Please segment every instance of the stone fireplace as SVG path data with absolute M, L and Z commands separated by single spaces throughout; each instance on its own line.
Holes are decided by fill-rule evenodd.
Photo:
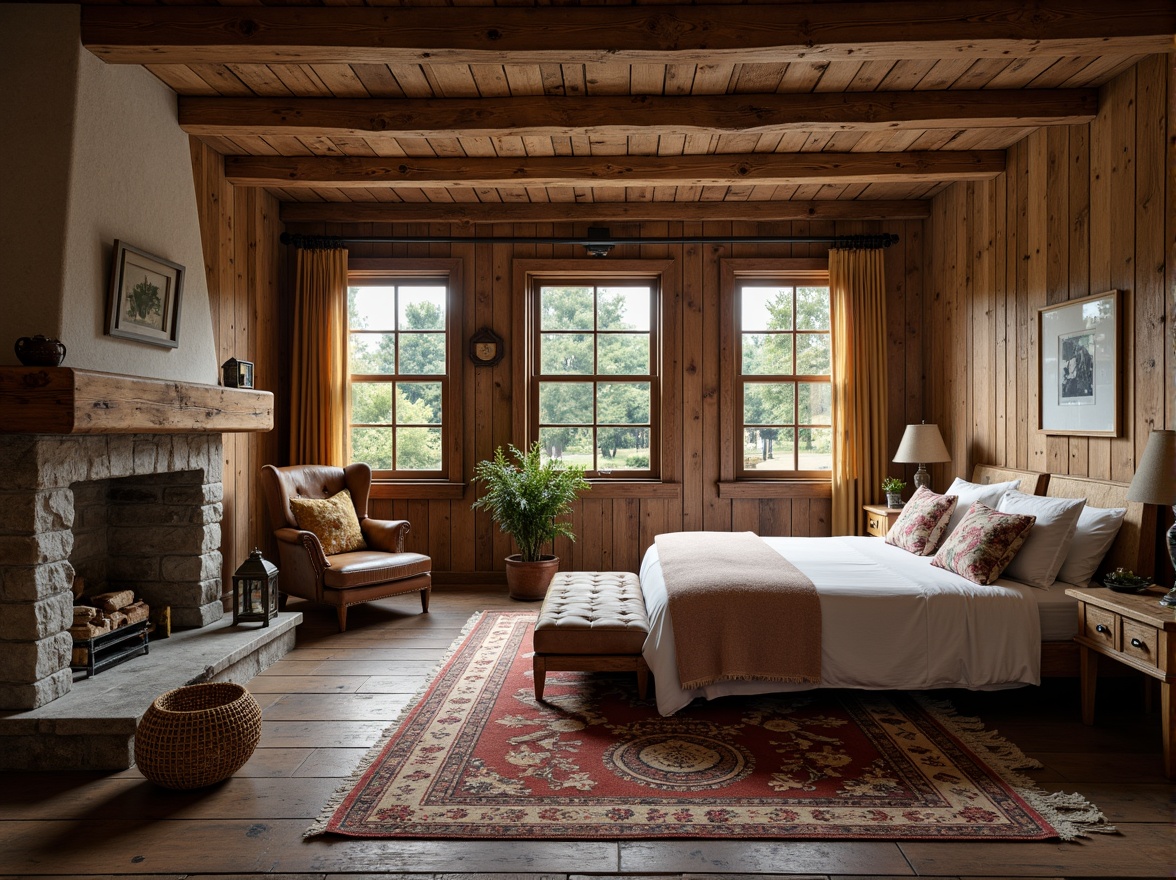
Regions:
M 269 431 L 273 424 L 272 395 L 268 392 L 126 376 L 71 368 L 2 367 L 0 371 L 0 706 L 0 710 L 37 710 L 66 695 L 72 687 L 70 627 L 75 575 L 85 579 L 88 593 L 128 588 L 152 606 L 169 605 L 174 628 L 204 628 L 222 618 L 222 559 L 221 548 L 223 432 Z M 181 681 L 208 673 L 204 667 L 188 671 Z
M 222 617 L 221 592 L 222 439 L 219 434 L 174 434 L 77 435 L 20 435 L 0 437 L 0 472 L 6 476 L 0 495 L 0 709 L 32 709 L 68 693 L 73 678 L 69 666 L 72 639 L 66 631 L 72 621 L 72 586 L 75 574 L 86 578 L 88 592 L 96 592 L 110 584 L 132 589 L 151 606 L 169 605 L 174 627 L 201 627 Z

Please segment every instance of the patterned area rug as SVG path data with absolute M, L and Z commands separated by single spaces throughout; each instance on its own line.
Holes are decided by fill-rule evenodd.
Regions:
M 698 702 L 669 719 L 658 715 L 652 701 L 638 701 L 634 676 L 549 672 L 543 704 L 534 700 L 530 653 L 534 613 L 486 613 L 474 617 L 431 683 L 336 796 L 307 836 L 328 832 L 358 837 L 570 839 L 663 838 L 1030 840 L 1083 837 L 1086 830 L 1109 830 L 1098 811 L 1077 795 L 1045 794 L 1015 770 L 1037 764 L 973 719 L 955 717 L 950 708 L 902 693 L 827 691 Z

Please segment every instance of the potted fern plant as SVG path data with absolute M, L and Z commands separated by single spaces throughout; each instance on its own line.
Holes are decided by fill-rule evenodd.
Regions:
M 569 512 L 579 493 L 590 488 L 581 466 L 560 467 L 553 459 L 542 463 L 540 442 L 536 441 L 527 451 L 521 451 L 512 445 L 507 446 L 513 463 L 499 446 L 492 460 L 481 460 L 475 467 L 474 483 L 481 483 L 486 491 L 471 507 L 488 511 L 501 530 L 512 537 L 520 552 L 506 557 L 506 572 L 509 595 L 515 599 L 534 601 L 543 598 L 559 564 L 558 556 L 542 552 L 559 534 L 576 540 L 570 523 L 559 519 Z

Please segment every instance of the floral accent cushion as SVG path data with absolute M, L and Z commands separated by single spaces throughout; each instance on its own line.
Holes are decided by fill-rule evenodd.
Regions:
M 349 491 L 344 489 L 327 499 L 292 498 L 290 502 L 296 521 L 300 529 L 313 532 L 321 543 L 324 554 L 328 556 L 367 548 Z
M 921 486 L 907 503 L 886 536 L 886 542 L 917 555 L 926 556 L 933 554 L 945 532 L 952 513 L 957 505 L 957 497 L 953 495 L 939 495 Z
M 977 584 L 986 585 L 996 580 L 1024 543 L 1036 520 L 1035 516 L 1000 512 L 980 502 L 974 502 L 958 525 L 950 534 L 932 561 L 932 565 L 951 571 Z

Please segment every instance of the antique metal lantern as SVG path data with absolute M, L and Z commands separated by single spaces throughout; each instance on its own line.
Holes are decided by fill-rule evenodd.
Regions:
M 270 619 L 278 615 L 278 568 L 264 559 L 259 549 L 254 549 L 247 560 L 237 569 L 232 578 L 233 610 L 233 623 L 248 622 L 260 622 L 267 628 Z

